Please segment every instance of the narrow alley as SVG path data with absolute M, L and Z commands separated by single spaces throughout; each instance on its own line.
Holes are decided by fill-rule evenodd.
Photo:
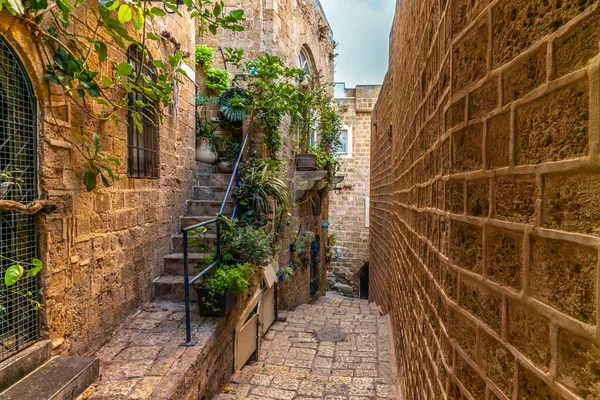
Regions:
M 230 382 L 216 399 L 221 400 L 244 399 L 279 399 L 286 400 L 297 399 L 358 400 L 375 398 L 388 399 L 397 399 L 397 386 L 389 316 L 383 316 L 378 306 L 365 300 L 323 297 L 313 304 L 305 304 L 288 313 L 286 322 L 275 322 L 265 337 L 259 356 L 259 361 L 249 364 L 233 376 Z

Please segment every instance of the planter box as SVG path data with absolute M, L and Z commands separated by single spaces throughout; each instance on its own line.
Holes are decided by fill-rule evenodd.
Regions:
M 209 296 L 209 290 L 198 286 L 195 288 L 197 293 L 200 312 L 200 316 L 219 317 L 225 317 L 229 315 L 233 308 L 237 300 L 237 297 L 233 295 L 216 295 L 214 298 L 214 303 L 211 308 L 211 306 L 207 306 L 201 299 Z M 213 307 L 218 309 L 218 311 L 214 311 Z
M 316 156 L 313 154 L 302 154 L 296 156 L 296 169 L 299 171 L 316 171 Z

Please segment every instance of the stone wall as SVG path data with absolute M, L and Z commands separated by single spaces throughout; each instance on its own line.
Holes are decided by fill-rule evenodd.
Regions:
M 352 286 L 354 296 L 359 296 L 359 283 L 358 274 L 362 267 L 369 261 L 369 231 L 366 215 L 367 199 L 369 195 L 369 183 L 370 175 L 369 170 L 370 156 L 371 114 L 380 90 L 380 85 L 358 86 L 354 89 L 345 89 L 346 98 L 335 99 L 342 106 L 346 106 L 347 110 L 342 116 L 342 124 L 350 132 L 349 147 L 350 153 L 346 156 L 340 156 L 340 170 L 337 175 L 345 176 L 343 182 L 337 186 L 343 188 L 339 195 L 330 191 L 330 232 L 335 233 L 337 241 L 335 248 L 342 250 L 342 257 L 338 259 L 332 257 L 329 269 L 336 283 Z
M 91 119 L 77 107 L 57 95 L 50 98 L 49 89 L 43 78 L 43 65 L 32 34 L 24 24 L 3 10 L 0 16 L 0 33 L 13 47 L 29 74 L 38 103 L 38 142 L 40 194 L 60 203 L 61 212 L 38 218 L 37 227 L 40 256 L 45 265 L 42 280 L 42 336 L 52 339 L 56 352 L 80 353 L 92 351 L 102 343 L 126 316 L 151 297 L 152 280 L 161 274 L 163 255 L 170 250 L 170 236 L 178 230 L 178 220 L 195 177 L 194 139 L 194 83 L 185 77 L 175 92 L 170 106 L 165 109 L 164 125 L 159 128 L 160 176 L 156 179 L 127 178 L 127 129 L 124 122 L 116 126 L 112 122 L 102 123 Z M 85 162 L 71 143 L 78 143 L 80 134 L 90 135 L 94 132 L 101 136 L 103 150 L 122 161 L 116 170 L 121 179 L 106 190 L 101 184 L 94 192 L 87 193 L 83 183 Z M 156 20 L 153 27 L 158 31 L 169 30 L 182 45 L 182 50 L 193 52 L 194 25 L 188 17 L 172 17 Z M 110 48 L 106 67 L 126 61 L 124 50 L 116 46 Z M 164 42 L 150 46 L 150 52 L 168 54 L 173 49 Z M 90 33 L 75 21 L 77 32 Z M 80 6 L 78 13 L 85 14 L 85 6 Z M 118 115 L 124 120 L 126 114 L 123 109 Z
M 599 4 L 592 0 L 522 0 L 470 1 L 406 0 L 398 3 L 391 38 L 390 66 L 375 112 L 371 155 L 371 297 L 391 313 L 405 398 L 548 399 L 599 398 L 600 360 L 598 264 L 600 199 L 600 109 Z
M 309 57 L 311 73 L 320 74 L 324 82 L 333 82 L 333 61 L 331 55 L 333 51 L 333 40 L 330 33 L 329 25 L 319 5 L 313 0 L 306 1 L 286 0 L 245 0 L 241 1 L 226 1 L 226 11 L 236 8 L 244 8 L 247 19 L 244 32 L 223 32 L 216 36 L 204 38 L 198 41 L 214 48 L 236 47 L 244 49 L 246 58 L 251 59 L 263 53 L 279 56 L 287 67 L 298 67 L 298 56 L 302 48 Z M 316 216 L 312 215 L 312 204 L 310 199 L 316 195 L 317 191 L 307 191 L 303 198 L 297 201 L 297 206 L 293 212 L 302 227 L 302 233 L 309 230 L 317 234 L 320 239 L 320 257 L 319 266 L 320 294 L 325 294 L 326 282 L 325 247 L 327 240 L 327 231 L 320 226 L 328 217 L 328 192 L 321 192 L 322 200 L 322 213 Z M 278 305 L 280 309 L 289 310 L 310 300 L 310 267 L 299 268 L 290 282 L 282 282 L 278 294 Z M 283 149 L 281 158 L 288 162 L 285 173 L 292 189 L 294 178 L 294 168 L 293 149 L 296 138 L 285 126 L 290 121 L 285 121 L 281 130 L 283 138 Z M 289 244 L 292 238 L 297 234 L 284 224 L 279 235 L 281 250 L 278 257 L 280 266 L 287 266 L 290 260 Z M 217 51 L 214 58 L 214 66 L 222 67 L 222 59 Z M 227 66 L 232 74 L 231 66 Z

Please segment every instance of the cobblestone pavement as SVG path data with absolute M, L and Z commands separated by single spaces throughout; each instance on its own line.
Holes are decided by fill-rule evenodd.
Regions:
M 246 399 L 278 399 L 285 400 L 316 399 L 339 400 L 398 399 L 396 373 L 391 343 L 389 317 L 381 315 L 379 307 L 364 300 L 324 297 L 312 305 L 303 305 L 288 314 L 286 322 L 275 322 L 268 332 L 262 344 L 258 362 L 246 366 L 232 377 L 231 381 L 223 390 L 223 394 L 216 396 L 215 400 Z

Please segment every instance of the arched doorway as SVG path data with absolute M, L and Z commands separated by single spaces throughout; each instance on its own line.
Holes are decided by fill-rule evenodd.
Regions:
M 362 299 L 367 299 L 368 301 L 369 295 L 369 265 L 367 262 L 362 268 L 359 273 L 359 298 Z
M 23 66 L 13 50 L 4 38 L 0 37 L 0 199 L 27 203 L 37 198 L 36 114 L 36 101 L 30 80 Z M 36 340 L 38 336 L 38 312 L 31 307 L 30 298 L 24 294 L 37 295 L 37 283 L 35 279 L 21 279 L 18 283 L 8 288 L 0 282 L 0 361 L 13 355 Z M 36 246 L 35 217 L 11 211 L 0 210 L 0 278 L 4 277 L 5 269 L 18 262 L 28 262 L 37 256 Z

